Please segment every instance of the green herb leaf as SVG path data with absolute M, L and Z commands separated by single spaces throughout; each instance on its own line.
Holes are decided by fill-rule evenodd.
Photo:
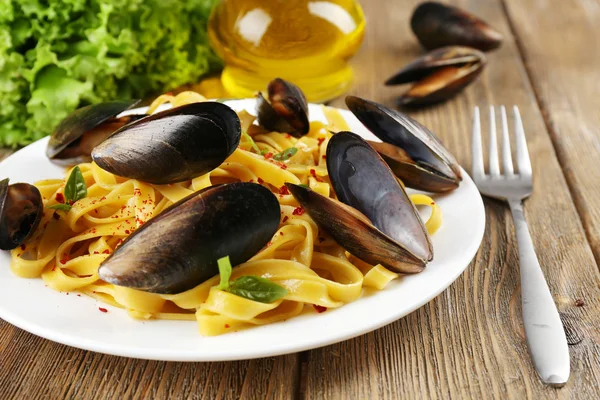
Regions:
M 66 203 L 70 204 L 75 202 L 86 197 L 87 195 L 87 188 L 82 174 L 79 166 L 76 166 L 71 173 L 68 179 L 64 190 L 64 194 L 66 199 Z
M 282 152 L 277 154 L 273 156 L 273 160 L 274 159 L 278 161 L 283 161 L 287 160 L 297 153 L 298 149 L 295 147 L 290 147 Z
M 216 288 L 222 290 L 227 290 L 230 286 L 229 282 L 231 275 L 232 271 L 232 267 L 230 261 L 229 256 L 228 256 L 218 259 L 218 265 L 220 276 L 220 283 Z
M 260 151 L 260 155 L 264 155 L 263 156 L 267 154 L 269 151 L 268 149 L 263 149 Z
M 305 184 L 299 184 L 298 186 L 308 189 L 310 189 L 310 186 Z
M 231 283 L 227 291 L 238 296 L 264 303 L 271 303 L 283 297 L 288 294 L 288 291 L 283 287 L 267 279 L 255 276 L 242 276 Z
M 240 100 L 236 98 L 219 98 L 215 100 L 220 103 L 224 103 L 228 101 L 235 100 Z
M 47 208 L 56 210 L 60 210 L 65 211 L 67 212 L 71 210 L 71 206 L 72 205 L 59 203 L 60 204 L 55 204 L 47 207 Z
M 252 138 L 247 132 L 243 131 L 242 132 L 242 137 L 243 137 L 249 142 L 254 150 L 257 154 L 261 154 L 261 151 Z

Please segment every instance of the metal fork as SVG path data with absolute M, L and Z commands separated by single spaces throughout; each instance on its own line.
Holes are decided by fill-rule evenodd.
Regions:
M 532 194 L 532 170 L 523 125 L 518 108 L 513 106 L 517 163 L 518 173 L 514 172 L 512 160 L 506 109 L 501 105 L 502 156 L 503 174 L 500 173 L 496 133 L 496 125 L 495 108 L 490 106 L 490 117 L 489 173 L 485 174 L 481 134 L 479 108 L 475 107 L 474 113 L 472 143 L 472 177 L 482 195 L 508 201 L 513 217 L 519 250 L 523 320 L 529 351 L 536 369 L 542 381 L 549 385 L 559 387 L 566 383 L 570 374 L 570 364 L 568 347 L 564 330 L 555 304 L 539 264 L 524 215 L 522 201 Z

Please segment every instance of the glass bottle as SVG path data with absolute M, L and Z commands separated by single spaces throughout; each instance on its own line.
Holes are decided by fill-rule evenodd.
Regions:
M 269 81 L 276 77 L 291 81 L 301 88 L 310 102 L 322 102 L 340 95 L 348 89 L 352 81 L 353 73 L 347 61 L 358 49 L 363 39 L 365 23 L 362 9 L 356 0 L 223 0 L 214 9 L 209 21 L 208 32 L 212 45 L 225 62 L 225 67 L 221 78 L 223 85 L 229 94 L 236 97 L 251 97 L 258 91 L 265 89 Z

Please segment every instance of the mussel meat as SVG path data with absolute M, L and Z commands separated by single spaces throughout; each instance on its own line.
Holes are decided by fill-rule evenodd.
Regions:
M 274 131 L 282 133 L 288 133 L 296 137 L 301 137 L 309 132 L 310 127 L 308 117 L 308 107 L 306 99 L 302 91 L 295 85 L 277 77 L 268 84 L 268 101 L 263 97 L 262 93 L 258 93 L 257 98 L 257 113 L 259 125 L 270 131 Z
M 240 121 L 235 111 L 226 105 L 216 102 L 202 102 L 184 105 L 157 113 L 131 123 L 118 130 L 93 150 L 92 158 L 102 169 L 120 176 L 155 184 L 167 184 L 185 181 L 206 173 L 219 166 L 238 146 L 241 135 Z
M 264 247 L 276 232 L 280 221 L 280 208 L 276 197 L 265 187 L 252 183 L 232 183 L 212 186 L 186 197 L 149 221 L 125 240 L 100 266 L 98 272 L 101 279 L 112 284 L 155 293 L 179 293 L 192 288 L 218 274 L 217 260 L 228 255 L 233 266 L 246 261 Z
M 413 119 L 406 115 L 377 103 L 353 96 L 348 96 L 345 101 L 348 107 L 367 129 L 368 129 L 384 143 L 369 141 L 370 145 L 382 156 L 396 176 L 400 178 L 406 186 L 417 189 L 432 192 L 444 192 L 453 190 L 458 187 L 462 179 L 460 167 L 454 157 L 443 145 L 434 133 Z
M 397 85 L 415 82 L 411 88 L 398 99 L 398 104 L 402 106 L 423 105 L 430 104 L 446 100 L 457 94 L 476 79 L 486 65 L 485 55 L 479 51 L 468 47 L 451 46 L 435 50 L 408 64 L 384 83 L 388 86 Z
M 429 236 L 417 211 L 406 193 L 385 163 L 366 141 L 351 132 L 339 132 L 331 138 L 327 148 L 327 167 L 332 184 L 339 201 L 321 195 L 303 186 L 287 183 L 286 186 L 319 227 L 330 235 L 346 250 L 360 259 L 373 264 L 381 264 L 394 271 L 402 273 L 416 273 L 422 271 L 426 264 L 433 259 L 433 249 Z
M 501 45 L 503 37 L 499 32 L 480 19 L 465 11 L 455 7 L 435 2 L 426 2 L 421 4 L 414 10 L 411 20 L 411 28 L 421 44 L 428 49 L 433 49 L 445 46 L 456 45 L 472 47 L 484 51 L 496 49 Z
M 0 181 L 0 249 L 5 250 L 10 250 L 15 248 L 25 242 L 37 228 L 43 214 L 43 204 L 42 197 L 39 191 L 35 186 L 25 183 L 18 183 L 9 185 L 9 178 Z
M 94 148 L 119 128 L 135 120 L 143 118 L 145 114 L 134 114 L 116 118 L 119 114 L 137 104 L 140 100 L 114 101 L 90 105 L 77 109 L 69 115 L 56 127 L 49 140 L 46 150 L 47 157 L 59 165 L 72 165 L 91 161 L 91 153 Z

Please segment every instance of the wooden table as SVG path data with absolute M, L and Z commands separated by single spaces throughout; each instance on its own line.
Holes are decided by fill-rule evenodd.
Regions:
M 598 266 L 600 255 L 600 0 L 537 1 L 533 0 L 463 0 L 451 2 L 476 13 L 504 33 L 506 40 L 500 49 L 489 54 L 489 65 L 478 81 L 453 100 L 412 114 L 439 135 L 468 171 L 470 167 L 470 131 L 473 106 L 518 104 L 523 116 L 534 166 L 535 191 L 525 208 L 540 261 L 563 319 L 570 347 L 572 373 L 569 383 L 562 389 L 547 388 L 539 382 L 527 352 L 521 321 L 517 247 L 510 215 L 505 204 L 485 199 L 487 215 L 486 232 L 482 246 L 467 271 L 434 301 L 391 325 L 352 340 L 303 353 L 249 361 L 210 363 L 179 363 L 134 360 L 79 350 L 41 339 L 0 320 L 0 399 L 15 398 L 258 398 L 543 398 L 598 398 L 600 394 L 600 282 Z M 357 76 L 352 93 L 391 105 L 402 89 L 383 87 L 382 81 L 422 52 L 409 29 L 408 19 L 417 1 L 383 0 L 362 0 L 369 23 L 364 45 L 353 61 Z

